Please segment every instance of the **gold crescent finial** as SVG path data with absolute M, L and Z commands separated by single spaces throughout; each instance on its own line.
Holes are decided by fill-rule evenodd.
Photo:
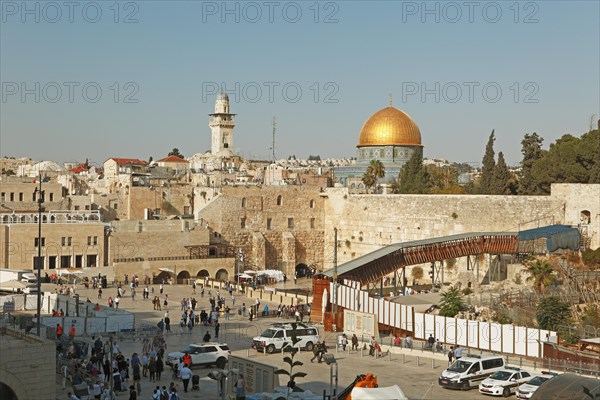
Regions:
M 392 104 L 392 95 L 390 92 L 389 97 L 389 105 L 391 108 Z

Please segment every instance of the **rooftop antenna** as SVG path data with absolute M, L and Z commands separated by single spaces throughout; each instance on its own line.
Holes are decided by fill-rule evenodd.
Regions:
M 276 159 L 275 154 L 275 139 L 277 122 L 275 117 L 273 117 L 272 124 L 272 159 L 274 164 Z

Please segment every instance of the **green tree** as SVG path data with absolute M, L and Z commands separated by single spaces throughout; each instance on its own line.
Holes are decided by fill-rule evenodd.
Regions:
M 560 331 L 562 326 L 568 325 L 572 320 L 571 310 L 569 304 L 561 301 L 559 297 L 555 296 L 550 296 L 541 299 L 537 305 L 536 318 L 538 325 L 541 329 L 556 331 Z
M 433 194 L 460 194 L 465 193 L 463 189 L 458 183 L 458 177 L 459 173 L 456 165 L 446 165 L 442 167 L 438 167 L 434 165 L 430 165 L 426 166 L 429 179 L 429 185 L 430 187 L 429 192 Z
M 597 129 L 584 134 L 579 138 L 568 134 L 561 137 L 555 143 L 551 144 L 549 150 L 539 159 L 534 164 L 532 168 L 532 175 L 541 194 L 550 194 L 550 187 L 552 183 L 600 183 L 600 136 Z
M 530 275 L 527 279 L 528 281 L 532 281 L 535 288 L 540 292 L 541 292 L 547 287 L 556 281 L 558 279 L 554 273 L 554 269 L 552 265 L 549 261 L 537 259 L 527 265 L 527 269 Z
M 540 159 L 544 155 L 544 151 L 542 149 L 542 144 L 544 139 L 535 132 L 531 134 L 525 134 L 523 140 L 521 141 L 523 158 L 521 162 L 521 169 L 519 179 L 519 194 L 528 195 L 541 194 L 540 189 L 537 185 L 537 181 L 533 175 L 533 167 L 536 161 Z
M 478 187 L 478 192 L 481 194 L 495 194 L 495 190 L 494 190 L 496 174 L 495 173 L 495 157 L 494 148 L 495 134 L 493 129 L 491 134 L 486 145 L 485 153 L 482 162 L 482 171 L 479 182 Z
M 173 148 L 173 150 L 167 154 L 169 155 L 167 156 L 175 156 L 183 159 L 184 157 L 180 152 L 178 148 Z
M 461 311 L 465 309 L 465 303 L 464 305 L 463 295 L 459 288 L 455 287 L 452 287 L 447 290 L 441 295 L 439 316 L 454 317 Z
M 284 369 L 279 369 L 275 371 L 275 374 L 288 376 L 289 380 L 287 384 L 288 389 L 287 394 L 288 399 L 290 390 L 293 390 L 296 384 L 295 379 L 305 377 L 307 374 L 303 372 L 293 372 L 294 368 L 304 365 L 302 361 L 294 361 L 295 356 L 298 352 L 298 347 L 297 345 L 301 340 L 298 336 L 297 330 L 298 326 L 306 328 L 306 325 L 296 323 L 292 323 L 291 338 L 292 344 L 284 343 L 283 347 L 284 351 L 288 347 L 291 351 L 291 356 L 286 356 L 282 359 L 288 366 L 288 370 Z
M 423 165 L 423 159 L 421 151 L 414 151 L 409 159 L 402 167 L 397 179 L 392 185 L 393 193 L 414 194 L 424 194 L 429 192 L 430 178 L 427 170 Z
M 510 194 L 514 194 L 513 191 L 514 186 L 513 177 L 509 170 L 504 157 L 503 152 L 499 152 L 498 157 L 498 162 L 495 168 L 494 190 L 494 194 L 506 195 Z

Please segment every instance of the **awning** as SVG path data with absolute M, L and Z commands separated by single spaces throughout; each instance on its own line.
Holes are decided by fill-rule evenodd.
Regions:
M 548 226 L 521 231 L 517 234 L 520 241 L 534 240 L 542 238 L 547 238 L 547 248 L 549 252 L 553 252 L 559 249 L 563 249 L 578 250 L 580 242 L 580 233 L 578 229 L 565 225 L 551 225 L 553 226 Z
M 159 268 L 159 271 L 164 272 L 170 273 L 172 274 L 176 273 L 174 271 L 168 268 Z

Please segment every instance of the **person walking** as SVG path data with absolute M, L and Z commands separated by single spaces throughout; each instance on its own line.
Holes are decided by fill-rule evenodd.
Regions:
M 188 388 L 189 382 L 192 376 L 192 372 L 189 368 L 188 366 L 184 365 L 180 372 L 180 376 L 182 380 L 184 387 L 184 392 L 188 392 Z
M 351 339 L 352 347 L 351 345 L 351 350 L 354 351 L 358 351 L 358 339 L 356 335 L 357 334 L 353 334 L 352 338 Z
M 341 338 L 341 344 L 344 352 L 345 350 L 346 352 L 346 348 L 348 343 L 348 339 L 345 333 L 344 332 Z

